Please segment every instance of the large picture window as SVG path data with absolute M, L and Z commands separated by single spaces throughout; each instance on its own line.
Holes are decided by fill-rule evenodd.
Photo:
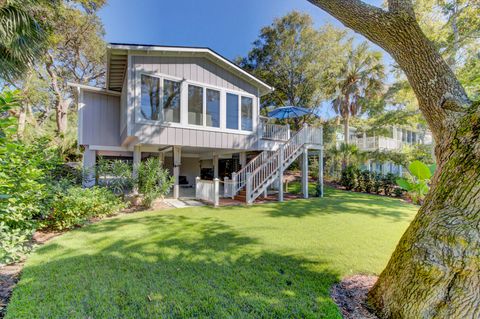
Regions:
M 229 129 L 238 129 L 239 109 L 238 110 L 239 105 L 238 100 L 238 95 L 227 93 L 226 96 L 226 127 Z
M 161 110 L 160 107 L 160 79 L 155 77 L 145 75 L 141 75 L 141 113 L 144 118 L 148 120 L 159 120 Z
M 220 127 L 220 92 L 215 90 L 207 89 L 206 90 L 206 125 L 212 127 Z
M 203 125 L 203 88 L 198 86 L 188 85 L 188 123 L 195 125 Z
M 165 79 L 163 82 L 163 111 L 164 116 L 163 120 L 167 122 L 171 122 L 178 123 L 180 122 L 180 93 L 181 83 L 179 82 L 169 80 Z
M 241 129 L 243 130 L 252 131 L 253 127 L 253 99 L 248 97 L 241 97 Z

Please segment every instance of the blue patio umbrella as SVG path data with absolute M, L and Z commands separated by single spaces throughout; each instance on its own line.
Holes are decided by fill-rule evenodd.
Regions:
M 285 106 L 273 110 L 267 114 L 270 118 L 283 119 L 296 118 L 303 117 L 303 116 L 311 114 L 311 111 L 307 109 L 302 107 L 292 106 Z

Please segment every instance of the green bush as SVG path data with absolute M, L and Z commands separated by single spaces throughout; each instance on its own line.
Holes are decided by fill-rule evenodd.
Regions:
M 165 196 L 170 190 L 174 182 L 174 178 L 170 176 L 168 170 L 164 169 L 161 162 L 158 158 L 154 158 L 150 157 L 145 161 L 141 162 L 138 166 L 137 176 L 134 181 L 134 184 L 139 193 L 143 195 L 143 205 L 149 207 L 150 207 L 155 199 L 161 196 Z
M 96 171 L 99 178 L 103 179 L 103 186 L 107 187 L 113 192 L 118 195 L 123 195 L 133 187 L 132 169 L 130 164 L 124 161 L 119 160 L 115 160 L 111 161 L 100 158 L 97 163 L 96 167 Z
M 415 159 L 408 167 L 409 175 L 407 178 L 400 178 L 396 179 L 396 183 L 403 189 L 407 191 L 413 203 L 417 204 L 421 204 L 429 190 L 429 183 L 435 169 L 434 164 L 430 167 L 423 163 Z
M 55 149 L 48 146 L 47 140 L 39 140 L 29 144 L 23 143 L 17 139 L 16 132 L 17 125 L 16 118 L 9 115 L 12 108 L 18 107 L 16 93 L 8 92 L 3 92 L 0 97 L 0 146 L 0 264 L 11 262 L 19 259 L 23 253 L 27 251 L 29 246 L 27 244 L 38 225 L 38 221 L 42 218 L 47 208 L 47 204 L 50 196 L 47 185 L 51 178 L 50 171 L 57 166 L 59 161 L 58 154 Z
M 359 174 L 359 170 L 356 166 L 352 165 L 348 166 L 342 170 L 341 174 L 340 185 L 344 186 L 347 190 L 353 190 L 358 188 L 359 186 L 359 180 L 358 182 Z
M 389 173 L 382 177 L 382 187 L 385 195 L 390 196 L 391 196 L 397 187 L 396 188 L 396 183 L 395 181 L 397 177 L 393 174 L 391 173 Z
M 373 175 L 373 193 L 378 194 L 380 194 L 383 184 L 382 177 L 382 175 L 378 173 L 374 172 Z
M 125 204 L 114 194 L 109 189 L 100 187 L 84 188 L 77 186 L 66 187 L 61 183 L 56 187 L 56 191 L 53 199 L 51 203 L 51 211 L 45 221 L 45 227 L 52 229 L 61 230 L 71 228 L 82 224 L 89 219 L 95 217 L 103 217 L 111 215 L 125 207 Z

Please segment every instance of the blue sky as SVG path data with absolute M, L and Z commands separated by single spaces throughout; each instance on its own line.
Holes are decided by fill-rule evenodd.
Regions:
M 244 0 L 240 1 L 220 0 L 177 0 L 173 1 L 161 0 L 109 0 L 107 5 L 99 12 L 106 30 L 106 41 L 111 42 L 168 45 L 201 46 L 209 47 L 231 60 L 239 56 L 245 56 L 252 47 L 252 42 L 256 40 L 262 27 L 271 24 L 274 18 L 282 16 L 293 10 L 305 12 L 311 15 L 316 26 L 320 26 L 326 23 L 330 23 L 338 27 L 343 27 L 338 21 L 305 0 Z M 366 0 L 371 4 L 379 6 L 384 0 Z M 386 65 L 391 64 L 391 58 L 385 57 Z M 359 35 L 355 35 L 359 39 L 364 39 Z
M 291 11 L 296 10 L 309 13 L 318 27 L 328 22 L 340 27 L 340 23 L 322 11 L 305 0 L 244 0 L 240 1 L 210 0 L 177 0 L 173 1 L 161 0 L 110 0 L 106 6 L 101 10 L 100 14 L 106 30 L 106 40 L 111 42 L 197 46 L 207 46 L 227 57 L 233 59 L 238 56 L 244 56 L 249 50 L 253 41 L 257 38 L 260 28 L 271 23 L 275 17 L 279 17 Z M 383 0 L 368 0 L 370 4 L 379 5 Z

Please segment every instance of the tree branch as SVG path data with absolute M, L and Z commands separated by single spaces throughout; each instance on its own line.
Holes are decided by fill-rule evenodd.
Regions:
M 401 13 L 405 13 L 411 16 L 415 16 L 412 0 L 388 0 L 388 6 L 389 12 L 403 14 Z

